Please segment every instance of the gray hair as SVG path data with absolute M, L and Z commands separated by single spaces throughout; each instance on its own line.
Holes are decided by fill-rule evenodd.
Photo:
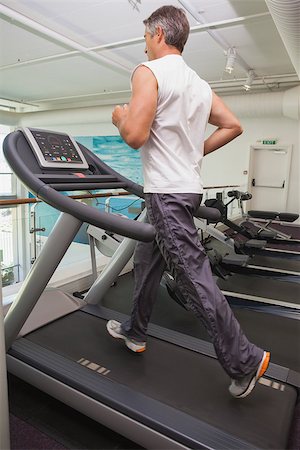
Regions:
M 159 8 L 151 14 L 149 18 L 143 21 L 147 31 L 153 37 L 156 32 L 157 27 L 161 27 L 164 33 L 165 41 L 167 45 L 173 46 L 182 52 L 189 35 L 190 28 L 188 20 L 185 13 L 183 9 L 175 7 L 171 5 L 167 5 Z

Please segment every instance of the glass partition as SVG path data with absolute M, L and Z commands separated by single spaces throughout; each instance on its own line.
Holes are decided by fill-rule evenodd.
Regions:
M 17 257 L 17 247 L 16 249 L 17 241 L 16 236 L 17 230 L 14 212 L 15 208 L 2 208 L 0 211 L 0 257 L 1 269 L 2 283 L 3 287 L 10 285 L 16 282 L 20 281 L 20 272 L 19 270 L 20 266 L 19 261 Z

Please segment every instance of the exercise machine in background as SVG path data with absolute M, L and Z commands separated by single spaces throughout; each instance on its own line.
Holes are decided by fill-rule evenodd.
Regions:
M 267 240 L 269 242 L 273 242 L 280 241 L 280 243 L 288 243 L 286 244 L 300 243 L 300 227 L 296 225 L 292 227 L 290 226 L 299 218 L 299 214 L 286 212 L 282 213 L 272 211 L 250 210 L 246 212 L 244 206 L 245 202 L 252 198 L 252 194 L 235 190 L 231 190 L 228 194 L 228 196 L 233 198 L 228 204 L 232 202 L 235 198 L 238 202 L 242 215 L 242 219 L 238 224 L 245 229 L 245 233 L 248 231 L 250 237 L 256 238 L 255 237 Z M 298 232 L 298 238 L 297 235 L 297 230 Z
M 220 210 L 221 216 L 221 221 L 227 228 L 224 232 L 227 236 L 232 238 L 235 242 L 236 250 L 249 254 L 260 254 L 273 256 L 283 258 L 281 257 L 300 259 L 300 242 L 297 240 L 277 237 L 275 235 L 271 230 L 263 229 L 251 224 L 247 221 L 239 223 L 239 221 L 233 221 L 228 218 L 228 207 L 233 201 L 238 200 L 240 205 L 245 201 L 251 199 L 251 194 L 234 190 L 227 193 L 228 197 L 232 197 L 230 201 L 225 204 L 223 201 L 221 196 L 217 194 L 216 198 L 206 200 L 205 205 L 209 207 L 214 207 Z

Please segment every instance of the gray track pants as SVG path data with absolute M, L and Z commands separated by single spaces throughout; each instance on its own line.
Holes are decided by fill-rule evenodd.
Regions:
M 202 321 L 212 340 L 219 362 L 231 378 L 238 378 L 250 373 L 257 367 L 263 355 L 263 350 L 248 341 L 225 298 L 213 279 L 209 261 L 201 244 L 193 219 L 194 213 L 200 204 L 202 195 L 196 194 L 145 194 L 145 200 L 149 221 L 155 228 L 157 232 L 156 241 L 148 243 L 139 242 L 136 247 L 134 259 L 135 269 L 135 285 L 131 318 L 122 324 L 122 328 L 126 335 L 138 341 L 146 341 L 147 327 L 157 295 L 158 289 L 163 272 L 167 268 L 175 279 L 181 293 L 186 299 L 188 308 Z

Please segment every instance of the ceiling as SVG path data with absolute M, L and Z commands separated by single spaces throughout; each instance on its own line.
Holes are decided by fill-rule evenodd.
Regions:
M 144 32 L 143 20 L 159 7 L 167 3 L 185 9 L 191 26 L 191 34 L 183 54 L 185 60 L 203 78 L 208 81 L 214 90 L 222 95 L 237 93 L 246 95 L 260 91 L 277 91 L 299 84 L 299 73 L 290 43 L 290 36 L 285 37 L 278 17 L 270 7 L 271 0 L 180 0 L 176 1 L 140 0 L 7 0 L 0 2 L 0 37 L 1 41 L 0 70 L 0 103 L 5 110 L 20 112 L 108 104 L 128 100 L 130 93 L 130 73 L 137 64 L 145 60 L 143 36 Z M 225 73 L 226 53 L 230 47 L 236 54 L 233 73 Z M 250 69 L 254 79 L 250 91 L 246 92 L 243 87 Z M 292 11 L 290 19 L 300 28 L 299 9 Z M 300 33 L 296 31 L 298 41 Z M 296 2 L 291 0 L 285 4 Z

